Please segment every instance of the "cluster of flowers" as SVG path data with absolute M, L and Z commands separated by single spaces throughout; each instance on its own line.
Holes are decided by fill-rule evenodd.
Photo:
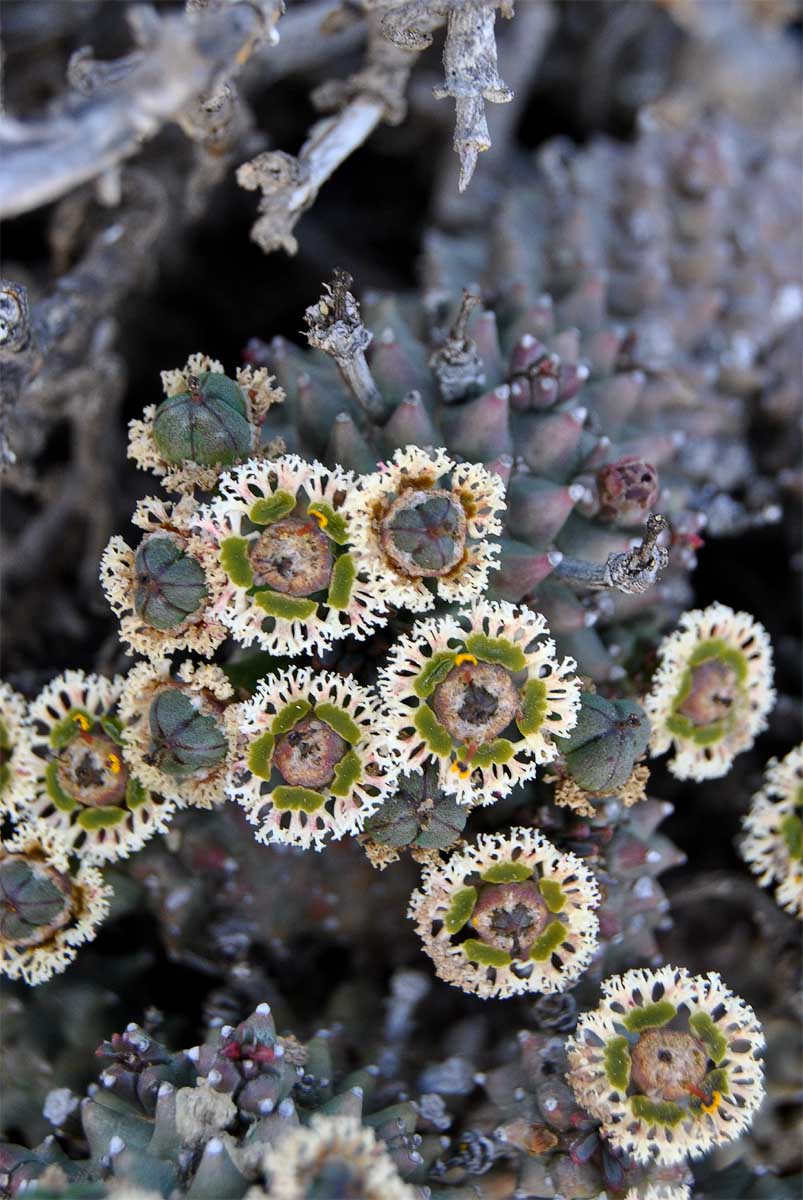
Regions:
M 142 659 L 123 677 L 108 679 L 67 670 L 28 705 L 7 686 L 2 690 L 2 812 L 18 826 L 0 855 L 2 971 L 35 984 L 64 968 L 104 917 L 110 893 L 96 868 L 135 852 L 184 806 L 210 808 L 230 799 L 242 805 L 260 840 L 321 849 L 327 839 L 359 834 L 405 775 L 428 773 L 441 793 L 465 809 L 494 803 L 554 759 L 578 720 L 583 691 L 574 660 L 558 657 L 543 616 L 525 607 L 482 598 L 496 561 L 505 486 L 480 465 L 453 462 L 443 450 L 407 446 L 376 472 L 360 476 L 259 446 L 255 422 L 277 397 L 264 373 L 240 372 L 235 383 L 211 360 L 195 355 L 183 371 L 164 373 L 167 400 L 132 425 L 132 455 L 182 497 L 177 502 L 145 498 L 132 518 L 145 534 L 136 550 L 115 536 L 103 556 L 100 575 L 126 645 Z M 712 976 L 702 982 L 669 968 L 608 981 L 603 1009 L 580 1020 L 571 1079 L 582 1100 L 634 1154 L 645 1145 L 663 1161 L 738 1133 L 758 1102 L 760 1032 L 752 1014 Z M 482 997 L 557 992 L 573 984 L 594 956 L 599 938 L 597 882 L 579 857 L 556 849 L 536 830 L 514 829 L 429 856 L 409 911 L 440 977 Z M 676 750 L 670 767 L 680 779 L 720 776 L 763 727 L 773 700 L 771 651 L 765 630 L 749 617 L 717 604 L 688 614 L 659 648 L 660 663 L 644 705 L 651 721 L 650 753 Z M 172 663 L 171 654 L 188 651 L 208 660 L 228 637 L 281 659 L 325 651 L 342 638 L 366 639 L 403 609 L 423 614 L 440 600 L 450 609 L 417 621 L 391 645 L 373 688 L 331 671 L 277 664 L 249 700 L 238 701 L 226 670 L 207 661 Z M 783 864 L 800 859 L 800 752 L 775 769 L 751 819 L 747 857 L 788 902 Z M 205 504 L 193 498 L 196 486 L 215 493 Z

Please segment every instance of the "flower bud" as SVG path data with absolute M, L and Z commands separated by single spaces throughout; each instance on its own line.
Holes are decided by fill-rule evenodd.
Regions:
M 6 856 L 0 863 L 0 939 L 17 947 L 42 945 L 56 931 L 68 923 L 72 916 L 71 880 L 53 867 L 32 857 Z
M 657 502 L 659 491 L 658 475 L 654 466 L 639 457 L 630 455 L 604 466 L 597 472 L 601 518 L 624 525 L 642 524 Z
M 253 447 L 253 431 L 242 391 L 236 382 L 218 371 L 187 375 L 187 389 L 165 399 L 158 405 L 153 426 L 153 438 L 162 457 L 173 465 L 191 461 L 203 466 L 229 465 L 248 457 Z
M 164 631 L 174 628 L 194 615 L 203 605 L 208 595 L 204 571 L 197 559 L 184 551 L 178 541 L 167 535 L 156 535 L 144 538 L 136 553 L 135 562 L 136 584 L 134 607 L 140 618 L 155 630 Z
M 580 786 L 591 792 L 608 793 L 615 792 L 624 786 L 631 774 L 635 762 L 645 750 L 650 736 L 649 722 L 642 708 L 633 702 L 624 700 L 608 700 L 597 693 L 583 695 L 577 723 L 561 745 L 567 767 L 571 775 Z
M 158 693 L 150 705 L 149 720 L 151 737 L 149 755 L 159 770 L 168 775 L 180 779 L 211 769 L 223 760 L 228 750 L 228 745 L 217 718 L 219 714 L 206 712 L 187 694 L 175 687 L 168 687 Z
M 464 829 L 469 810 L 452 796 L 446 795 L 439 788 L 437 768 L 428 764 L 422 772 L 399 777 L 396 791 L 365 823 L 364 830 L 373 840 L 383 845 L 398 848 L 414 845 L 427 849 L 444 849 L 454 844 Z

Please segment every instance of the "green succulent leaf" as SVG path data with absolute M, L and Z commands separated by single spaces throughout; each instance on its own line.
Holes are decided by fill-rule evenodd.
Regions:
M 249 511 L 249 518 L 253 524 L 264 526 L 275 523 L 292 513 L 296 506 L 296 498 L 285 490 L 279 489 L 269 497 L 255 501 Z
M 197 376 L 198 386 L 194 393 L 188 390 L 168 397 L 158 405 L 153 424 L 153 440 L 165 461 L 178 465 L 189 461 L 204 466 L 230 465 L 250 456 L 253 436 L 242 391 L 236 382 L 220 372 L 202 372 Z
M 525 669 L 527 664 L 525 656 L 521 649 L 512 642 L 504 638 L 490 638 L 481 633 L 472 633 L 466 637 L 464 644 L 467 651 L 482 661 L 499 665 L 512 672 L 517 672 Z
M 327 597 L 327 603 L 330 608 L 340 611 L 347 609 L 350 602 L 353 588 L 357 573 L 355 562 L 351 554 L 341 554 L 336 558 L 332 570 Z
M 232 583 L 241 588 L 250 588 L 253 584 L 253 576 L 248 551 L 249 545 L 246 539 L 232 536 L 223 540 L 220 547 L 220 562 L 222 568 Z
M 644 710 L 637 704 L 628 700 L 610 700 L 597 693 L 586 693 L 582 697 L 576 724 L 566 737 L 561 740 L 561 750 L 571 776 L 580 787 L 595 793 L 616 792 L 624 786 L 631 774 L 636 761 L 646 750 L 650 734 L 650 726 Z
M 460 944 L 463 951 L 469 960 L 480 965 L 498 967 L 509 965 L 512 961 L 511 954 L 476 939 L 468 939 Z
M 539 679 L 529 679 L 526 684 L 523 692 L 520 715 L 516 719 L 517 727 L 524 736 L 531 736 L 537 733 L 541 729 L 548 710 L 547 689 L 545 683 Z
M 289 810 L 296 811 L 300 810 L 309 813 L 315 812 L 325 804 L 325 796 L 319 792 L 308 788 L 280 785 L 274 789 L 271 795 L 272 803 L 277 810 L 284 811 Z
M 335 511 L 327 504 L 320 502 L 316 502 L 308 506 L 308 513 L 324 518 L 319 523 L 322 530 L 332 541 L 339 545 L 345 545 L 349 539 L 347 523 L 343 516 Z
M 426 699 L 446 678 L 454 666 L 456 654 L 447 650 L 433 655 L 418 674 L 413 683 L 413 690 L 419 698 Z
M 261 588 L 255 593 L 254 602 L 270 615 L 290 621 L 298 620 L 303 621 L 312 616 L 317 611 L 317 602 L 310 599 L 289 596 L 279 593 L 267 588 Z
M 134 608 L 143 621 L 156 630 L 167 631 L 179 625 L 203 606 L 208 596 L 205 572 L 196 558 L 186 552 L 176 540 L 166 535 L 154 535 L 145 539 L 136 552 L 135 571 L 137 582 L 134 599 Z
M 312 705 L 307 699 L 299 698 L 285 705 L 274 717 L 271 728 L 274 735 L 280 736 L 288 732 L 293 728 L 310 712 Z
M 334 777 L 329 789 L 334 796 L 341 797 L 348 796 L 359 779 L 362 772 L 362 763 L 358 754 L 353 750 L 346 753 L 336 766 Z
M 727 1053 L 727 1040 L 716 1027 L 710 1015 L 702 1010 L 690 1015 L 689 1026 L 701 1042 L 706 1046 L 710 1058 L 715 1064 L 719 1064 Z
M 604 1052 L 604 1066 L 606 1077 L 611 1086 L 624 1093 L 630 1083 L 631 1063 L 628 1038 L 622 1036 L 618 1036 L 606 1041 Z
M 70 812 L 78 806 L 78 802 L 70 796 L 62 789 L 58 780 L 58 762 L 52 761 L 47 766 L 45 772 L 45 785 L 48 794 L 58 809 L 63 812 Z
M 273 733 L 266 731 L 251 744 L 248 753 L 248 765 L 251 772 L 259 778 L 268 780 L 271 774 L 273 753 L 276 739 Z
M 432 709 L 427 704 L 423 704 L 416 710 L 413 720 L 413 724 L 432 752 L 440 757 L 446 757 L 451 753 L 452 745 L 452 739 L 447 730 L 441 725 Z
M 348 743 L 352 745 L 358 744 L 362 736 L 360 728 L 347 712 L 330 702 L 323 702 L 315 706 L 315 715 Z
M 550 912 L 557 913 L 561 911 L 565 906 L 567 899 L 566 894 L 561 886 L 557 881 L 546 878 L 541 878 L 539 882 L 539 889 L 546 905 Z
M 499 883 L 520 882 L 532 877 L 533 869 L 519 862 L 499 862 L 487 869 L 481 876 L 482 880 L 487 883 Z
M 159 770 L 172 777 L 179 778 L 187 777 L 200 770 L 212 768 L 222 762 L 228 752 L 228 742 L 215 717 L 202 711 L 187 693 L 175 687 L 167 687 L 156 695 L 150 706 L 149 719 L 151 738 L 150 753 L 154 756 Z
M 636 1033 L 649 1029 L 662 1027 L 669 1023 L 677 1014 L 677 1008 L 667 1000 L 661 1000 L 632 1010 L 623 1017 L 622 1023 L 629 1032 Z
M 537 962 L 546 961 L 550 956 L 565 939 L 567 932 L 567 928 L 558 918 L 549 923 L 530 949 L 529 955 L 530 959 Z
M 454 934 L 464 927 L 472 915 L 477 899 L 477 889 L 469 886 L 461 889 L 454 894 L 444 920 L 445 927 L 449 934 Z

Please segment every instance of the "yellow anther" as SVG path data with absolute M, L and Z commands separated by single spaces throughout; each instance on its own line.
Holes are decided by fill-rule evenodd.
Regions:
M 122 766 L 119 756 L 111 752 L 105 760 L 105 765 L 109 768 L 112 773 L 116 775 L 120 773 Z
M 456 773 L 463 779 L 469 777 L 472 771 L 467 767 L 462 766 L 459 762 L 453 762 L 450 769 L 452 773 Z
M 324 529 L 329 523 L 328 517 L 323 513 L 315 509 L 311 508 L 307 510 L 318 522 L 321 529 Z
M 459 666 L 466 662 L 476 665 L 478 660 L 473 654 L 467 653 L 461 653 L 456 656 L 454 665 Z
M 712 1093 L 712 1099 L 710 1104 L 701 1103 L 701 1106 L 704 1112 L 712 1116 L 717 1110 L 721 1102 L 722 1097 L 719 1091 L 714 1090 Z
M 85 732 L 91 728 L 91 722 L 86 715 L 80 713 L 76 713 L 73 718 L 74 722 Z

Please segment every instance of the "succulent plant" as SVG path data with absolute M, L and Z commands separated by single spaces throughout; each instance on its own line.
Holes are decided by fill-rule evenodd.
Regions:
M 799 749 L 771 763 L 738 847 L 753 870 L 663 879 L 687 860 L 662 827 L 720 866 L 729 853 L 727 821 L 710 847 L 711 795 L 737 825 L 776 698 L 771 630 L 783 689 L 789 672 L 781 615 L 755 608 L 767 625 L 706 596 L 692 609 L 691 574 L 702 537 L 766 529 L 794 493 L 795 325 L 799 318 L 799 129 L 789 119 L 785 58 L 774 95 L 763 70 L 746 108 L 721 102 L 712 23 L 665 4 L 707 53 L 713 74 L 640 114 L 632 140 L 547 141 L 530 161 L 509 157 L 490 218 L 495 172 L 479 173 L 477 211 L 458 232 L 427 234 L 418 292 L 369 294 L 325 254 L 323 294 L 305 310 L 307 347 L 252 339 L 239 369 L 194 353 L 129 425 L 129 457 L 173 496 L 138 500 L 135 543 L 114 535 L 100 560 L 100 578 L 132 665 L 110 638 L 97 648 L 95 671 L 13 675 L 0 700 L 0 968 L 10 981 L 12 1103 L 0 1155 L 0 1189 L 11 1195 L 132 1200 L 467 1200 L 507 1196 L 580 1200 L 690 1200 L 692 1189 L 722 1196 L 735 1179 L 746 1197 L 794 1189 L 795 1152 L 784 1149 L 798 1093 L 788 1065 L 800 1040 L 793 947 L 801 848 Z M 436 22 L 448 21 L 445 63 L 465 181 L 489 141 L 481 99 L 513 99 L 497 70 L 492 25 L 503 0 L 368 0 L 369 54 L 365 71 L 318 95 L 338 108 L 294 158 L 269 150 L 241 166 L 238 181 L 263 191 L 256 240 L 296 250 L 293 226 L 333 166 L 337 139 L 399 116 L 408 68 Z M 68 322 L 10 286 L 6 354 L 28 354 L 13 390 L 59 407 L 59 353 L 76 379 Z M 108 68 L 74 56 L 70 71 L 103 101 L 119 73 L 136 82 L 166 34 L 226 26 L 224 6 L 189 0 L 181 20 L 138 14 L 138 51 Z M 131 991 L 131 1021 L 99 1045 L 100 1080 L 86 1087 L 101 1005 L 83 1000 L 79 977 L 55 980 L 91 940 L 92 978 Z M 179 119 L 225 160 L 235 99 L 224 73 Z M 99 323 L 73 432 L 82 424 L 123 379 Z M 80 256 L 85 199 L 58 208 L 62 259 Z M 273 28 L 281 3 L 228 6 L 244 27 Z M 610 34 L 646 26 L 632 5 L 615 5 Z M 791 745 L 789 697 L 781 696 L 770 735 Z M 53 547 L 48 495 L 29 544 Z M 123 202 L 113 168 L 98 185 L 104 206 Z M 515 79 L 533 46 L 508 44 Z M 738 753 L 746 770 L 714 792 Z M 50 989 L 23 1012 L 24 985 Z M 349 3 L 326 22 L 348 34 Z M 283 322 L 295 306 L 274 279 Z
M 319 1136 L 319 1157 L 329 1132 L 359 1137 L 364 1154 L 365 1184 L 382 1170 L 383 1189 L 358 1193 L 418 1200 L 421 1193 L 401 1178 L 414 1176 L 423 1164 L 415 1105 L 408 1101 L 384 1107 L 371 1103 L 377 1085 L 376 1072 L 361 1070 L 336 1078 L 326 1039 L 318 1037 L 306 1045 L 291 1037 L 278 1037 L 269 1004 L 263 1002 L 244 1022 L 219 1029 L 205 1044 L 174 1053 L 134 1023 L 101 1044 L 96 1053 L 104 1062 L 99 1083 L 80 1107 L 81 1134 L 89 1154 L 77 1160 L 64 1155 L 51 1138 L 33 1150 L 6 1144 L 0 1151 L 0 1170 L 6 1192 L 44 1197 L 72 1186 L 74 1194 L 112 1196 L 127 1188 L 156 1196 L 243 1197 L 251 1184 L 287 1190 L 292 1155 L 282 1153 L 282 1145 L 292 1146 L 299 1171 L 305 1162 L 303 1137 Z M 322 1196 L 321 1186 L 334 1186 L 339 1171 L 358 1168 L 355 1148 L 346 1143 L 339 1169 L 334 1148 L 327 1152 L 319 1182 L 301 1195 Z
M 708 514 L 722 533 L 721 515 L 730 494 L 730 526 L 776 515 L 768 482 L 757 480 L 745 438 L 755 389 L 765 378 L 760 357 L 793 318 L 792 298 L 797 283 L 791 250 L 799 224 L 788 185 L 794 168 L 797 141 L 791 129 L 768 134 L 761 158 L 752 157 L 753 134 L 715 118 L 689 133 L 647 118 L 633 148 L 600 141 L 581 152 L 557 143 L 542 149 L 532 181 L 508 194 L 491 237 L 451 239 L 434 233 L 428 242 L 423 300 L 377 296 L 363 302 L 365 326 L 347 277 L 338 274 L 323 301 L 307 311 L 311 355 L 281 340 L 250 344 L 253 361 L 270 365 L 288 398 L 271 426 L 291 447 L 359 471 L 406 444 L 442 445 L 458 460 L 480 461 L 507 480 L 507 503 L 499 572 L 491 579 L 492 595 L 534 603 L 583 672 L 601 680 L 616 678 L 635 623 L 656 629 L 688 596 L 683 581 Z M 641 588 L 654 581 L 665 557 L 650 539 L 641 558 L 611 561 L 610 555 L 628 554 L 656 507 L 671 527 L 670 573 L 641 601 Z M 771 243 L 758 232 L 748 247 L 738 237 L 740 214 L 759 200 L 779 215 Z M 607 586 L 622 589 L 595 597 L 608 565 Z M 459 294 L 474 279 L 481 290 Z

